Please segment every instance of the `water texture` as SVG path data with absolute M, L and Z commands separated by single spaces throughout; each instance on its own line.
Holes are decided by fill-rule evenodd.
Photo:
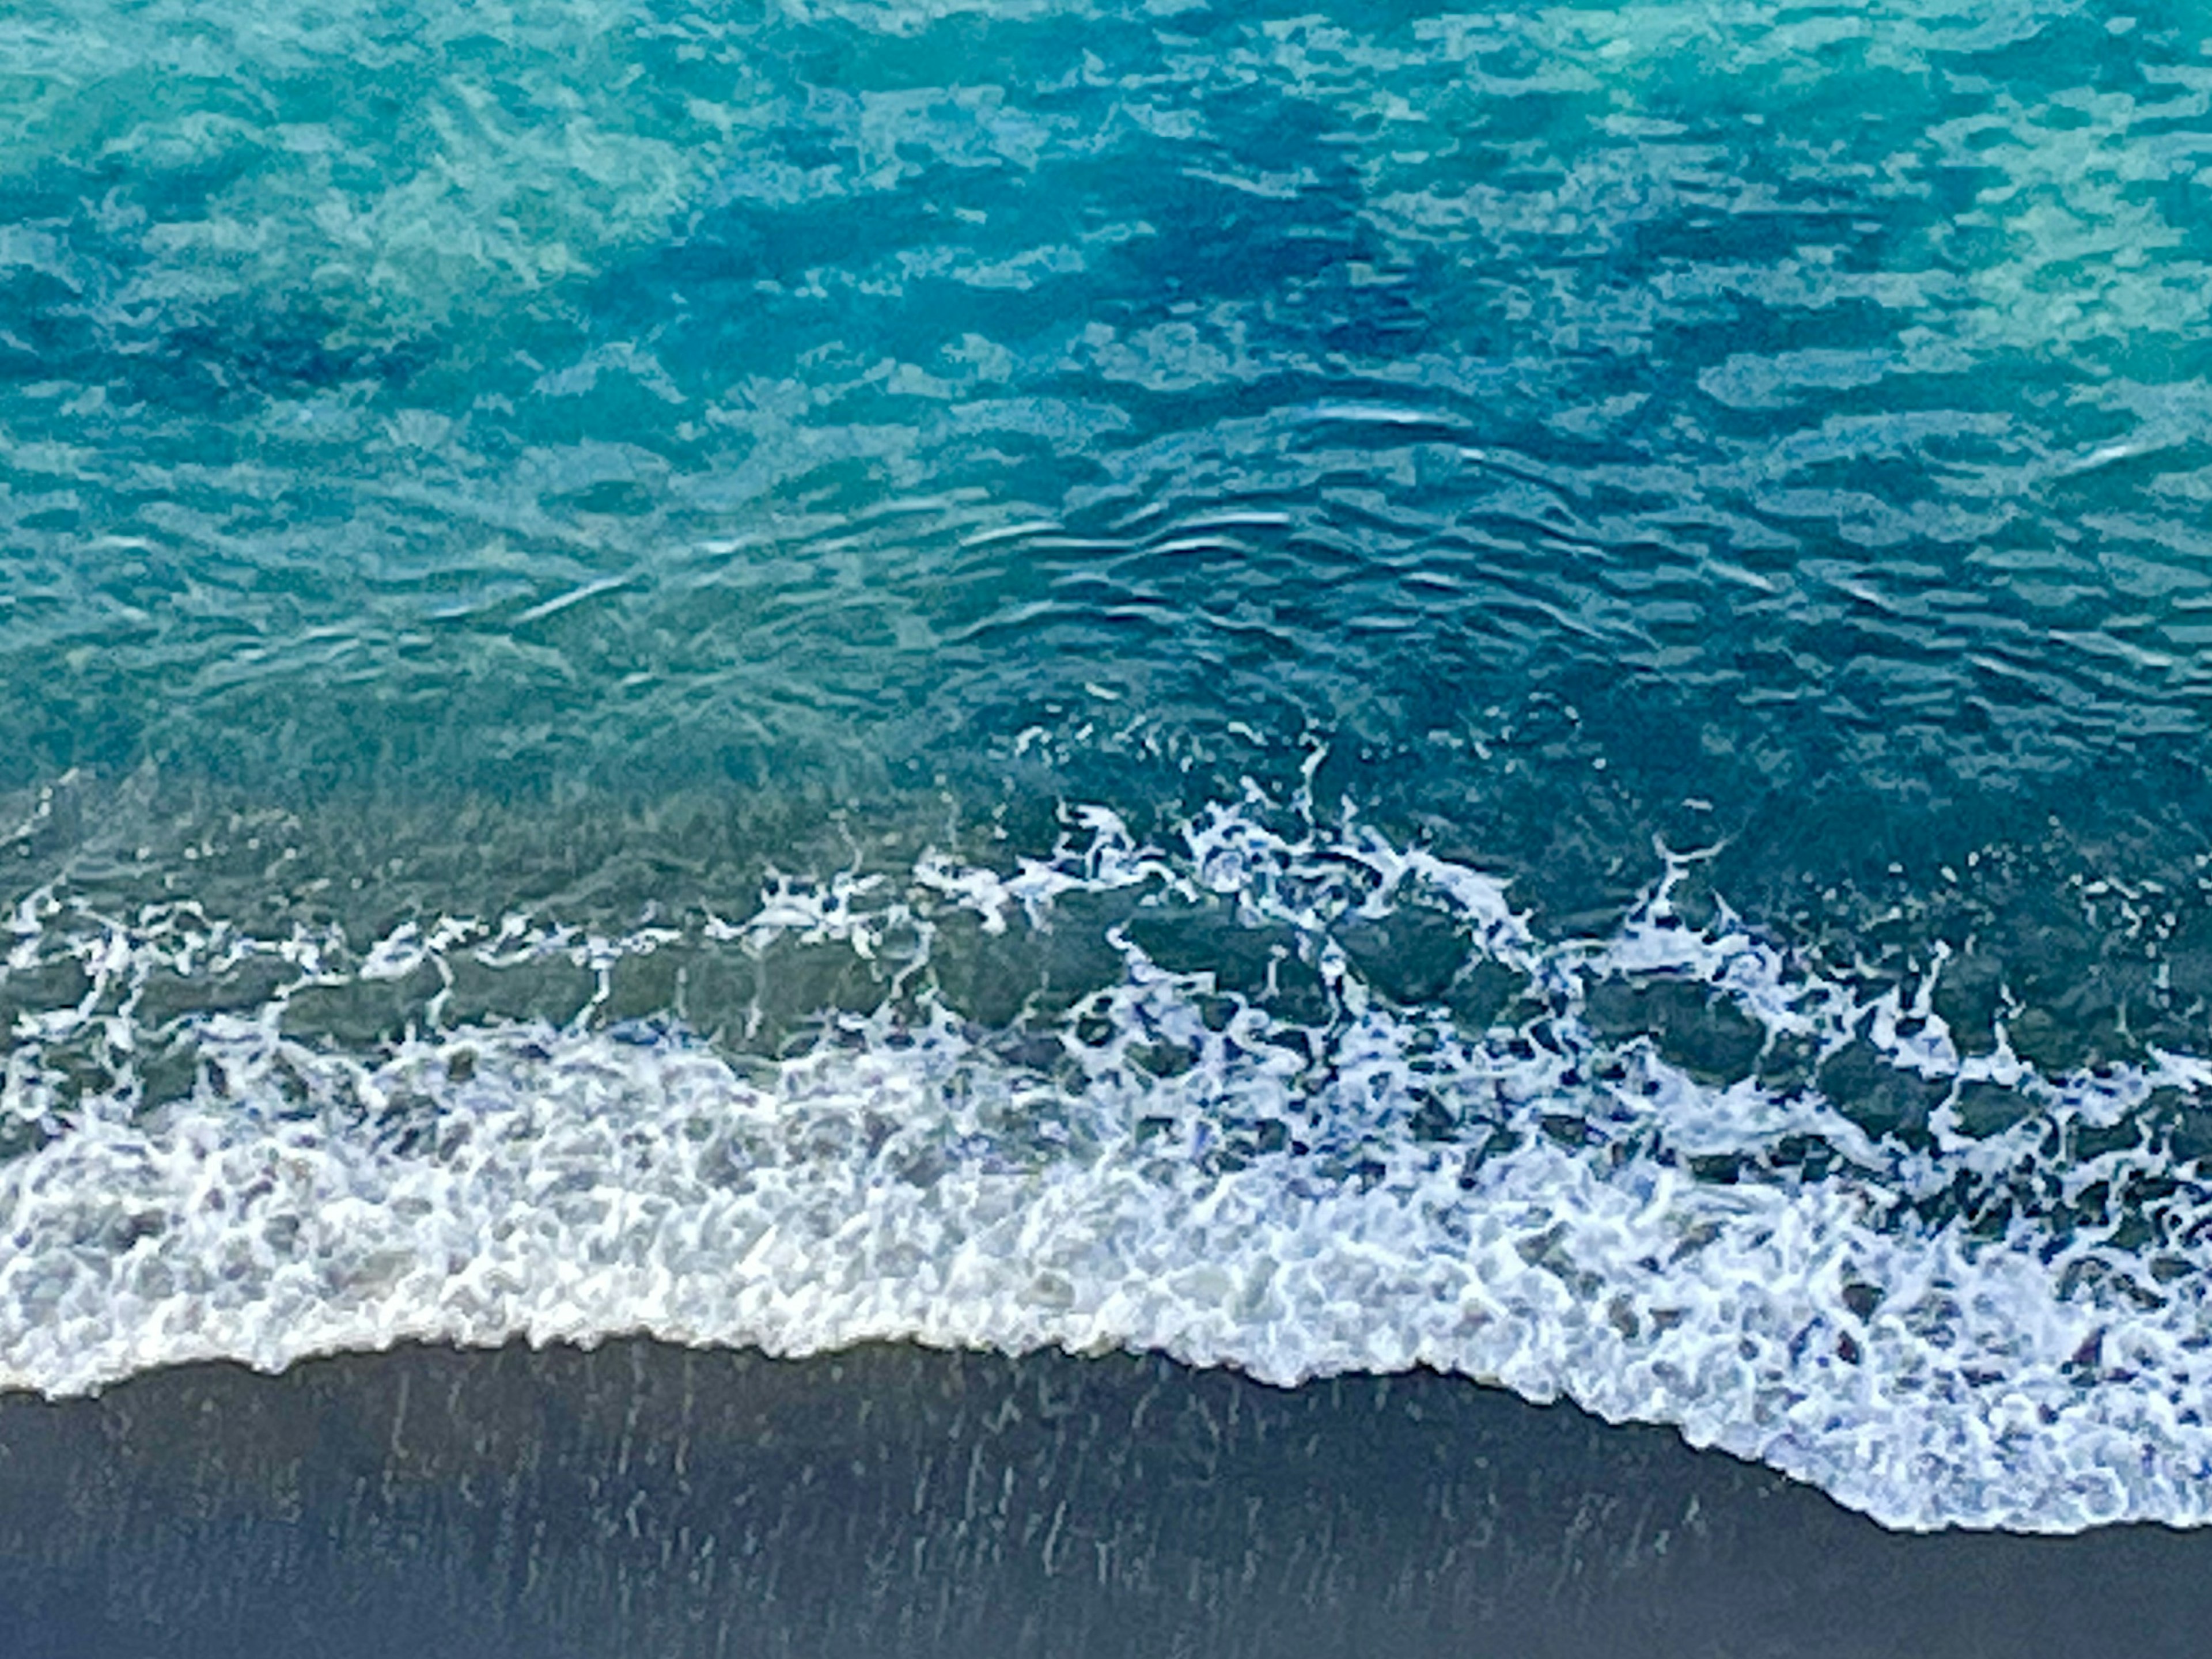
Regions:
M 1725 1445 L 1905 1528 L 2210 1519 L 2212 1145 L 2212 39 L 2189 8 L 1972 3 L 1304 12 L 1186 5 L 68 4 L 0 19 L 0 1383 L 73 1393 L 179 1359 L 629 1333 L 806 1352 L 866 1340 L 1152 1350 L 1277 1381 L 1425 1364 Z

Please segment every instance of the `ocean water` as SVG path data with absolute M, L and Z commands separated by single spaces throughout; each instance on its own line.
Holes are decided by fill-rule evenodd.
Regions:
M 806 1355 L 865 1341 L 1159 1355 L 1276 1382 L 1423 1367 L 1683 1431 L 1913 1530 L 2212 1520 L 2212 37 L 2195 8 L 1979 0 L 1478 9 L 1031 3 L 27 3 L 0 29 L 0 1386 L 70 1395 L 187 1359 L 292 1362 L 399 1342 L 664 1340 Z

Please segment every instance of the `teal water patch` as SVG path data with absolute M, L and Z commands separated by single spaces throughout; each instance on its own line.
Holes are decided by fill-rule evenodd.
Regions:
M 1333 24 L 1051 9 L 714 14 L 580 6 L 509 24 L 471 7 L 402 20 L 365 7 L 176 28 L 158 8 L 15 21 L 7 452 L 18 779 L 161 755 L 274 777 L 622 772 L 671 720 L 741 775 L 836 746 L 817 714 L 861 727 L 868 753 L 942 757 L 977 724 L 1009 732 L 1094 681 L 1170 720 L 1309 720 L 1388 744 L 1548 690 L 1583 714 L 1617 773 L 1726 798 L 1852 787 L 1908 823 L 1941 799 L 2069 796 L 2064 780 L 2111 751 L 2198 770 L 2203 222 L 2189 210 L 2201 76 L 2192 39 L 2147 16 L 2119 33 L 2078 10 L 1764 15 L 1633 10 Z
M 2205 191 L 2212 58 L 2185 9 L 1954 3 L 1281 14 L 1193 4 L 123 6 L 69 0 L 0 21 L 0 888 L 6 902 L 8 1376 L 73 1388 L 185 1352 L 280 1360 L 307 1344 L 627 1328 L 802 1345 L 868 1334 L 1152 1344 L 1277 1375 L 1420 1360 L 1686 1425 L 1910 1525 L 2200 1518 L 2197 1191 L 2212 981 Z M 1036 1249 L 1051 1203 L 1141 1203 L 1176 1284 L 1218 1247 L 1200 1218 L 1243 1188 L 1317 1277 L 1280 1308 L 1242 1279 L 1155 1305 L 1115 1276 L 1115 1220 L 1041 1277 L 953 1282 L 876 1156 L 894 1141 Z M 684 1147 L 784 1114 L 829 1150 L 747 1153 L 824 1232 L 805 1285 L 665 1244 L 719 1204 Z M 593 1213 L 629 1277 L 557 1291 L 526 1246 L 504 1290 L 420 1242 L 507 1230 L 554 1250 L 602 1154 L 623 1203 Z M 248 1170 L 292 1160 L 394 1228 L 383 1266 L 337 1266 Z M 1388 1255 L 1369 1328 L 1325 1281 L 1360 1282 L 1359 1238 Z M 465 1151 L 471 1114 L 517 1127 L 507 1152 Z M 815 1076 L 862 1139 L 813 1123 Z

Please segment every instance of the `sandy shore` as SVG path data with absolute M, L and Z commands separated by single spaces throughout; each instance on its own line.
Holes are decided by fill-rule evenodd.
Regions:
M 1981 1535 L 1896 1536 L 1764 1471 L 1686 1448 L 1668 1430 L 1621 1428 L 1430 1374 L 1316 1384 L 1288 1392 L 1147 1358 L 1004 1358 L 884 1346 L 798 1363 L 628 1341 L 583 1352 L 410 1350 L 314 1361 L 275 1378 L 216 1364 L 149 1374 L 84 1401 L 0 1401 L 0 1624 L 11 1659 L 465 1654 L 475 1659 L 632 1656 L 1115 1655 L 1912 1656 L 2194 1655 L 2212 1622 L 2212 1534 L 2128 1528 L 2063 1540 Z

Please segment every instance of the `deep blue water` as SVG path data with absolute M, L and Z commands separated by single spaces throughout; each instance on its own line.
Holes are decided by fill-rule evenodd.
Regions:
M 1160 1351 L 1278 1380 L 1421 1364 L 1685 1428 L 1900 1525 L 2045 1528 L 2212 1516 L 2211 1249 L 2212 695 L 2212 40 L 2191 8 L 1925 3 L 1300 12 L 1199 4 L 68 4 L 0 17 L 0 841 L 14 930 L 0 974 L 0 1382 L 70 1392 L 173 1359 L 623 1332 L 804 1351 L 869 1338 Z

